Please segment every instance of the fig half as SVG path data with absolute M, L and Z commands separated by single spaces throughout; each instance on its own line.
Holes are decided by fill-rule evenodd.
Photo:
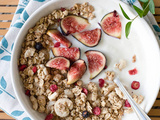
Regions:
M 60 56 L 64 57 L 68 59 L 72 62 L 73 62 L 79 59 L 80 57 L 80 49 L 76 47 L 66 48 L 60 47 L 56 47 L 58 48 L 52 48 L 52 53 L 53 51 L 54 56 Z
M 86 65 L 85 61 L 83 60 L 78 60 L 74 62 L 71 66 L 69 70 L 67 76 L 67 80 L 68 78 L 67 84 L 70 84 L 68 85 L 72 84 L 78 80 L 81 79 L 81 78 L 84 74 L 85 73 L 87 68 Z
M 90 51 L 86 51 L 85 54 L 88 60 L 88 64 L 90 75 L 90 79 L 92 79 L 96 77 L 104 68 L 106 64 L 106 58 L 103 53 L 102 53 L 98 51 L 92 51 L 94 50 Z
M 60 27 L 62 31 L 62 32 L 64 35 L 68 35 L 73 33 L 80 32 L 86 28 L 89 24 L 88 20 L 84 18 L 78 16 L 72 15 L 70 15 L 65 17 L 61 20 L 60 25 Z
M 70 66 L 70 61 L 67 59 L 63 57 L 56 57 L 47 62 L 46 66 L 51 68 L 55 68 L 61 70 L 68 70 Z
M 120 39 L 121 38 L 121 34 L 122 28 L 120 18 L 116 10 L 114 10 L 114 11 L 110 13 L 105 15 L 102 19 L 100 23 L 100 25 L 104 32 L 109 35 Z
M 98 45 L 98 44 L 101 39 L 101 29 L 96 28 L 96 29 L 88 31 L 81 32 L 73 34 L 74 37 L 79 41 L 85 45 L 89 47 L 93 47 L 97 45 Z
M 47 33 L 50 37 L 54 38 L 57 42 L 59 42 L 63 45 L 67 47 L 70 47 L 72 44 L 69 40 L 62 35 L 58 30 L 54 29 L 55 30 L 48 30 Z

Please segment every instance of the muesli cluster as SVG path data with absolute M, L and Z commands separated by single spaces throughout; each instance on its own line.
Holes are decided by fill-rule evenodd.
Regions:
M 50 14 L 40 19 L 33 28 L 31 28 L 26 36 L 25 40 L 22 45 L 21 53 L 20 58 L 18 63 L 21 79 L 23 83 L 25 90 L 25 94 L 29 96 L 30 100 L 32 103 L 33 109 L 41 113 L 46 113 L 47 115 L 46 120 L 99 120 L 114 120 L 121 119 L 124 113 L 124 111 L 131 110 L 131 107 L 116 84 L 113 81 L 115 74 L 113 71 L 106 71 L 106 78 L 102 79 L 99 79 L 99 86 L 95 83 L 91 81 L 88 85 L 83 84 L 82 80 L 79 80 L 73 84 L 69 85 L 67 83 L 67 70 L 60 70 L 52 68 L 46 67 L 46 63 L 50 60 L 50 51 L 51 47 L 56 47 L 46 32 L 47 32 L 48 28 L 52 27 L 54 28 L 59 26 L 59 21 L 66 16 L 70 14 L 79 15 L 83 17 L 92 19 L 96 16 L 93 13 L 94 7 L 86 3 L 83 4 L 75 4 L 71 9 L 62 8 L 58 10 L 55 10 Z M 134 95 L 133 97 L 135 101 L 139 104 L 143 101 L 143 96 Z M 121 70 L 124 66 L 122 64 Z

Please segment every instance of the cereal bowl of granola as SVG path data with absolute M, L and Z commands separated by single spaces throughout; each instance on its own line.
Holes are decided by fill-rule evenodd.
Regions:
M 12 71 L 11 69 L 13 87 L 18 100 L 23 108 L 33 120 L 57 120 L 82 120 L 118 120 L 116 119 L 133 120 L 138 119 L 132 111 L 131 106 L 119 88 L 112 80 L 117 76 L 119 77 L 135 101 L 147 112 L 150 110 L 156 98 L 159 88 L 159 76 L 158 72 L 160 67 L 159 63 L 160 59 L 159 54 L 159 48 L 155 36 L 146 22 L 142 19 L 138 19 L 133 23 L 133 27 L 128 41 L 125 37 L 124 32 L 125 23 L 128 22 L 124 18 L 119 7 L 119 2 L 126 9 L 131 17 L 136 16 L 131 8 L 120 1 L 100 0 L 101 1 L 94 0 L 92 1 L 86 0 L 59 0 L 55 0 L 47 3 L 41 7 L 30 16 L 20 31 L 17 37 L 13 51 L 12 62 L 11 61 Z M 145 35 L 144 37 L 142 34 L 142 30 Z

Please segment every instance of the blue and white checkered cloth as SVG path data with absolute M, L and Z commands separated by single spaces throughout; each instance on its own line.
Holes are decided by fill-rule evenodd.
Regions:
M 41 6 L 50 1 L 51 0 L 20 0 L 16 11 L 12 21 L 11 27 L 10 28 L 6 35 L 4 36 L 1 43 L 0 44 L 0 109 L 4 110 L 6 113 L 16 119 L 23 120 L 31 120 L 27 114 L 22 108 L 17 100 L 13 90 L 12 85 L 10 73 L 10 64 L 12 49 L 13 48 L 16 37 L 19 31 L 25 22 L 33 12 Z M 157 24 L 155 19 L 151 13 L 149 13 L 145 18 L 148 23 L 153 29 L 154 32 L 157 37 L 158 42 L 159 42 L 160 36 L 160 29 L 158 25 Z M 124 2 L 131 5 L 135 4 L 135 5 L 140 7 L 140 5 L 138 1 L 136 0 L 121 0 Z

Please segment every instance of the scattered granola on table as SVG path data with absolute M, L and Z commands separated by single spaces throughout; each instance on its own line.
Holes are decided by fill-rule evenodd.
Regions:
M 28 32 L 22 45 L 21 54 L 18 63 L 21 79 L 26 90 L 25 94 L 29 97 L 32 104 L 33 109 L 41 113 L 47 113 L 46 120 L 82 120 L 114 120 L 121 119 L 125 111 L 131 111 L 130 107 L 124 109 L 126 99 L 125 99 L 123 94 L 118 87 L 113 81 L 115 73 L 111 71 L 106 71 L 106 78 L 102 79 L 99 79 L 99 86 L 93 82 L 88 83 L 90 84 L 85 85 L 82 80 L 78 80 L 75 84 L 67 84 L 67 69 L 59 70 L 54 68 L 46 67 L 46 63 L 50 60 L 50 51 L 51 47 L 58 47 L 61 45 L 54 45 L 51 39 L 47 34 L 47 30 L 52 27 L 56 29 L 59 25 L 59 21 L 65 17 L 71 14 L 75 15 L 79 15 L 88 19 L 92 19 L 95 17 L 94 13 L 94 7 L 85 2 L 84 4 L 75 4 L 71 9 L 62 8 L 54 11 L 46 16 L 42 17 L 36 24 L 33 28 L 30 28 Z M 139 104 L 143 101 L 143 96 L 133 95 L 133 99 Z M 117 65 L 118 69 L 121 70 L 126 67 L 126 61 L 122 60 Z

